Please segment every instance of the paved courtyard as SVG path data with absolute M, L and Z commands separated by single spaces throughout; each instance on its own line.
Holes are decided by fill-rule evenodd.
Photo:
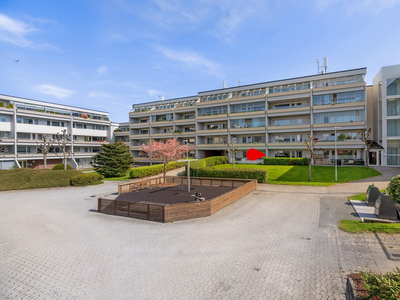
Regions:
M 345 275 L 356 269 L 367 269 L 383 272 L 400 266 L 400 262 L 387 255 L 379 240 L 394 245 L 400 240 L 397 236 L 353 235 L 339 231 L 336 227 L 339 219 L 355 219 L 352 207 L 348 205 L 345 197 L 346 189 L 354 191 L 355 187 L 345 185 L 335 193 L 333 188 L 289 187 L 263 185 L 256 191 L 210 217 L 166 224 L 96 213 L 97 198 L 90 196 L 116 193 L 117 182 L 107 182 L 101 186 L 78 188 L 66 188 L 5 192 L 0 193 L 0 299 L 344 299 Z M 364 182 L 358 186 L 365 189 L 368 183 Z M 380 184 L 377 178 L 374 183 Z

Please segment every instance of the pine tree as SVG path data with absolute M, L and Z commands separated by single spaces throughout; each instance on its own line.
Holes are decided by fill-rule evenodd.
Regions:
M 121 177 L 125 176 L 130 167 L 134 162 L 134 161 L 129 151 L 129 149 L 123 142 L 118 141 L 116 142 L 102 145 L 101 150 L 94 158 L 94 162 L 93 166 L 95 171 L 107 178 L 112 177 Z

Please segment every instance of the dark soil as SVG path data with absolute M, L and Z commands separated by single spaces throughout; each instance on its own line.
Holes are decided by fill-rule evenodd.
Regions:
M 200 192 L 202 197 L 206 200 L 210 200 L 234 189 L 230 187 L 221 187 L 201 186 L 197 186 L 191 187 L 190 193 L 187 190 L 187 185 L 183 185 L 183 189 L 178 189 L 177 185 L 172 186 L 156 186 L 151 188 L 145 189 L 135 192 L 130 192 L 119 195 L 116 200 L 136 202 L 137 203 L 151 203 L 172 204 L 190 202 L 196 201 L 193 196 L 196 192 Z
M 353 280 L 357 293 L 357 297 L 360 299 L 368 299 L 369 295 L 369 293 L 365 288 L 364 284 L 364 280 L 360 275 L 356 273 L 353 273 L 348 276 Z

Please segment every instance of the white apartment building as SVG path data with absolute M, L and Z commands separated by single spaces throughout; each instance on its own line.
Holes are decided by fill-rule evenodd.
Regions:
M 78 169 L 91 167 L 92 157 L 99 151 L 102 144 L 110 141 L 113 137 L 113 130 L 117 125 L 111 123 L 108 113 L 95 110 L 87 109 L 4 95 L 0 95 L 0 151 L 0 169 L 7 169 L 15 167 L 43 168 L 43 155 L 38 151 L 36 141 L 41 138 L 44 133 L 52 139 L 65 128 L 72 139 L 70 146 L 72 153 L 67 162 L 74 168 Z M 54 145 L 53 153 L 49 154 L 47 161 L 47 168 L 51 168 L 56 164 L 62 162 L 57 144 Z
M 377 150 L 372 152 L 373 158 L 377 160 L 377 163 L 386 166 L 400 166 L 400 65 L 382 67 L 378 74 L 374 77 L 372 89 L 373 97 L 373 117 L 374 135 L 375 141 L 381 145 L 383 149 Z
M 201 92 L 194 96 L 138 104 L 134 104 L 129 116 L 130 140 L 130 150 L 137 162 L 149 162 L 148 158 L 140 156 L 140 145 L 151 140 L 160 141 L 175 137 L 182 143 L 188 142 L 194 149 L 192 155 L 198 158 L 227 154 L 227 142 L 233 138 L 239 148 L 235 159 L 245 161 L 246 151 L 251 148 L 258 149 L 270 157 L 303 157 L 309 154 L 304 144 L 309 134 L 317 141 L 316 147 L 318 155 L 316 163 L 326 165 L 333 164 L 335 155 L 335 128 L 339 163 L 346 165 L 363 165 L 365 160 L 365 149 L 361 133 L 366 126 L 367 108 L 367 97 L 365 77 L 366 68 L 357 69 L 295 78 Z

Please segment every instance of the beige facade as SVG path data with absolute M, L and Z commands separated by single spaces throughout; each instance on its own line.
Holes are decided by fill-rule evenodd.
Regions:
M 145 157 L 140 157 L 140 144 L 152 141 L 161 141 L 175 137 L 182 143 L 189 143 L 194 149 L 192 155 L 198 158 L 226 154 L 227 142 L 233 139 L 238 146 L 237 159 L 246 162 L 246 151 L 251 148 L 256 148 L 271 157 L 303 157 L 308 155 L 304 143 L 310 134 L 318 142 L 316 146 L 318 154 L 317 164 L 333 164 L 335 145 L 335 128 L 337 144 L 338 158 L 342 164 L 364 164 L 365 156 L 364 144 L 361 140 L 361 132 L 367 125 L 367 95 L 365 79 L 366 68 L 358 69 L 249 85 L 203 92 L 199 92 L 196 96 L 145 103 L 135 104 L 129 115 L 130 139 L 131 154 L 140 162 L 150 161 Z

